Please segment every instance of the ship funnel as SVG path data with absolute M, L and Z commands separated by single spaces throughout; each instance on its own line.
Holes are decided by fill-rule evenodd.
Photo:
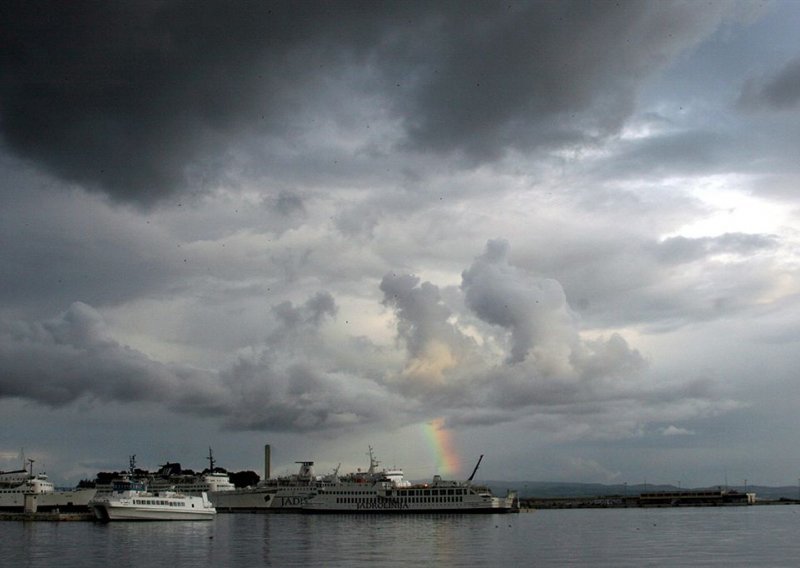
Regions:
M 267 443 L 264 448 L 264 479 L 266 480 L 270 479 L 271 475 L 271 446 Z

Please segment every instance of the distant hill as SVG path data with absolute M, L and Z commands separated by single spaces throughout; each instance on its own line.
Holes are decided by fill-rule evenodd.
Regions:
M 496 495 L 504 495 L 509 488 L 518 491 L 520 498 L 567 498 L 592 497 L 618 495 L 636 496 L 642 493 L 687 490 L 718 489 L 722 486 L 714 486 L 693 488 L 679 487 L 672 485 L 646 484 L 611 484 L 527 481 L 510 482 L 506 481 L 475 481 L 489 486 Z M 776 487 L 747 485 L 746 492 L 756 493 L 757 499 L 761 500 L 798 499 L 800 492 L 797 486 L 786 486 Z M 727 489 L 745 493 L 745 486 L 728 485 Z

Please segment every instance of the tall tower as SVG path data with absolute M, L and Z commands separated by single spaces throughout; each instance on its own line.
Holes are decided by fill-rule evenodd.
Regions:
M 264 448 L 264 480 L 269 479 L 271 475 L 271 448 L 269 444 L 266 444 Z

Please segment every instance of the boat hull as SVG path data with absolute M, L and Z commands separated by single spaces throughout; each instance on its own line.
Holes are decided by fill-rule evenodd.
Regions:
M 484 507 L 444 508 L 401 508 L 397 507 L 371 508 L 367 507 L 359 509 L 331 508 L 325 508 L 303 507 L 302 512 L 308 514 L 374 514 L 387 515 L 400 514 L 449 515 L 472 514 L 505 514 L 518 512 L 518 509 L 503 507 L 498 507 L 494 508 Z
M 296 512 L 301 510 L 306 500 L 313 494 L 313 490 L 306 488 L 252 488 L 233 491 L 218 492 L 212 493 L 209 497 L 219 512 L 233 512 L 240 511 L 281 513 L 279 512 Z
M 104 522 L 113 521 L 193 521 L 212 520 L 215 515 L 215 510 L 183 511 L 138 507 L 116 506 L 105 504 L 93 504 L 92 509 L 97 519 Z
M 95 488 L 74 490 L 39 493 L 34 494 L 37 511 L 42 512 L 58 511 L 63 512 L 86 512 L 89 508 L 89 502 L 95 495 Z M 16 512 L 24 510 L 25 500 L 25 493 L 21 491 L 14 491 L 6 490 L 0 492 L 0 510 Z
M 367 488 L 349 485 L 343 485 L 321 491 L 306 501 L 301 509 L 307 513 L 348 513 L 363 514 L 367 513 L 398 514 L 420 513 L 425 514 L 490 514 L 518 512 L 518 501 L 514 492 L 505 497 L 498 497 L 485 493 L 476 493 L 467 485 L 450 485 L 441 488 L 424 486 L 419 488 L 399 489 L 387 489 L 385 485 Z

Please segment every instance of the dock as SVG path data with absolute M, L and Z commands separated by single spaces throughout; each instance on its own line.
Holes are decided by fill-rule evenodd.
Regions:
M 52 512 L 0 512 L 0 521 L 47 522 L 58 522 L 77 521 L 84 522 L 97 520 L 92 512 L 80 513 L 72 512 L 68 513 Z

